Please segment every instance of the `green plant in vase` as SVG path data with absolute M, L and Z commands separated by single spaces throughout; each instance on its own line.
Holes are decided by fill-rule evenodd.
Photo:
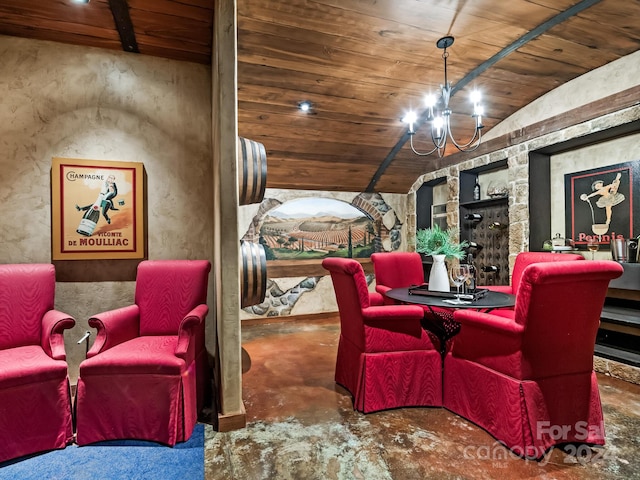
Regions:
M 455 258 L 462 261 L 466 254 L 465 249 L 469 246 L 466 240 L 461 243 L 457 242 L 458 231 L 455 229 L 442 230 L 437 224 L 432 227 L 418 230 L 416 234 L 416 251 L 425 255 L 444 255 L 447 260 Z
M 428 289 L 434 291 L 450 291 L 449 280 L 445 263 L 445 259 L 451 260 L 452 259 L 462 260 L 466 255 L 465 248 L 469 246 L 467 241 L 459 242 L 457 240 L 458 233 L 457 229 L 452 229 L 442 230 L 437 224 L 432 227 L 416 231 L 416 249 L 419 253 L 433 257 L 433 263 L 429 278 Z

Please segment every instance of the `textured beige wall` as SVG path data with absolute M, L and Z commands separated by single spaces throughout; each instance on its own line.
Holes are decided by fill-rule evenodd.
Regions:
M 488 140 L 558 115 L 570 110 L 633 87 L 639 84 L 640 51 L 637 51 L 581 76 L 547 93 L 513 114 L 483 135 L 484 139 Z
M 148 237 L 148 259 L 210 259 L 212 250 L 211 75 L 207 66 L 112 51 L 0 36 L 0 252 L 0 263 L 51 262 L 50 170 L 52 157 L 60 157 L 143 162 L 147 175 Z M 65 336 L 72 380 L 76 377 L 78 364 L 84 357 L 84 346 L 75 343 L 87 328 L 87 319 L 93 314 L 132 303 L 134 282 L 100 282 L 76 283 L 58 282 L 56 292 L 56 307 L 75 317 L 78 325 Z
M 567 208 L 565 204 L 565 195 L 564 174 L 573 173 L 616 164 L 635 161 L 640 161 L 640 134 L 635 134 L 612 140 L 608 142 L 592 145 L 579 149 L 561 153 L 551 157 L 550 167 L 551 175 L 551 238 L 558 232 L 562 237 L 570 238 L 572 233 L 565 230 L 565 212 Z M 595 253 L 594 258 L 603 259 L 611 259 L 611 252 L 606 248 Z M 640 234 L 640 232 L 634 232 L 634 236 Z

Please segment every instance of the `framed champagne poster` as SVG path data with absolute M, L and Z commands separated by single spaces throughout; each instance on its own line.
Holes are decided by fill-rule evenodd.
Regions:
M 144 224 L 143 167 L 142 163 L 61 158 L 52 158 L 52 260 L 122 259 L 133 259 L 144 258 Z

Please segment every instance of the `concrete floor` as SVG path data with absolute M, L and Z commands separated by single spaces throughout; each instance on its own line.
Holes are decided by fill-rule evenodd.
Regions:
M 205 476 L 206 480 L 285 479 L 396 479 L 400 480 L 423 479 L 544 479 L 567 480 L 640 479 L 640 386 L 604 375 L 598 376 L 605 418 L 606 447 L 591 449 L 584 445 L 554 448 L 540 461 L 528 461 L 514 456 L 485 431 L 443 408 L 404 408 L 365 415 L 353 410 L 352 400 L 348 392 L 334 383 L 334 370 L 339 328 L 337 319 L 319 321 L 275 323 L 268 325 L 243 326 L 243 395 L 247 416 L 247 428 L 221 434 L 207 426 L 205 442 Z

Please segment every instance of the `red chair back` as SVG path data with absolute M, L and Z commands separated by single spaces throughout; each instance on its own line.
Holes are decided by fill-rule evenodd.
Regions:
M 377 285 L 381 285 L 392 288 L 400 288 L 424 283 L 424 273 L 422 259 L 419 253 L 413 252 L 379 252 L 371 255 Z
M 363 351 L 365 347 L 364 334 L 364 325 L 362 315 L 362 309 L 370 306 L 368 285 L 361 264 L 352 259 L 330 257 L 322 260 L 322 266 L 330 272 L 337 301 L 341 325 L 341 334 Z
M 39 345 L 41 340 L 42 322 L 45 313 L 54 308 L 55 285 L 55 267 L 50 264 L 6 264 L 0 266 L 0 349 L 6 349 L 29 345 Z
M 140 335 L 175 335 L 182 320 L 195 306 L 202 304 L 206 304 L 208 277 L 211 266 L 207 260 L 156 260 L 154 261 L 144 261 L 139 264 L 137 272 L 135 296 L 135 303 L 139 306 L 140 316 Z
M 600 316 L 610 280 L 621 275 L 623 270 L 620 264 L 612 261 L 560 261 L 531 264 L 523 272 L 515 309 L 515 321 L 525 327 L 522 342 L 523 378 L 538 378 L 592 371 L 595 340 L 600 321 Z
M 518 291 L 524 269 L 533 263 L 565 261 L 580 260 L 584 260 L 583 256 L 578 254 L 543 252 L 522 252 L 517 255 L 514 266 L 511 278 L 512 292 L 515 295 Z

